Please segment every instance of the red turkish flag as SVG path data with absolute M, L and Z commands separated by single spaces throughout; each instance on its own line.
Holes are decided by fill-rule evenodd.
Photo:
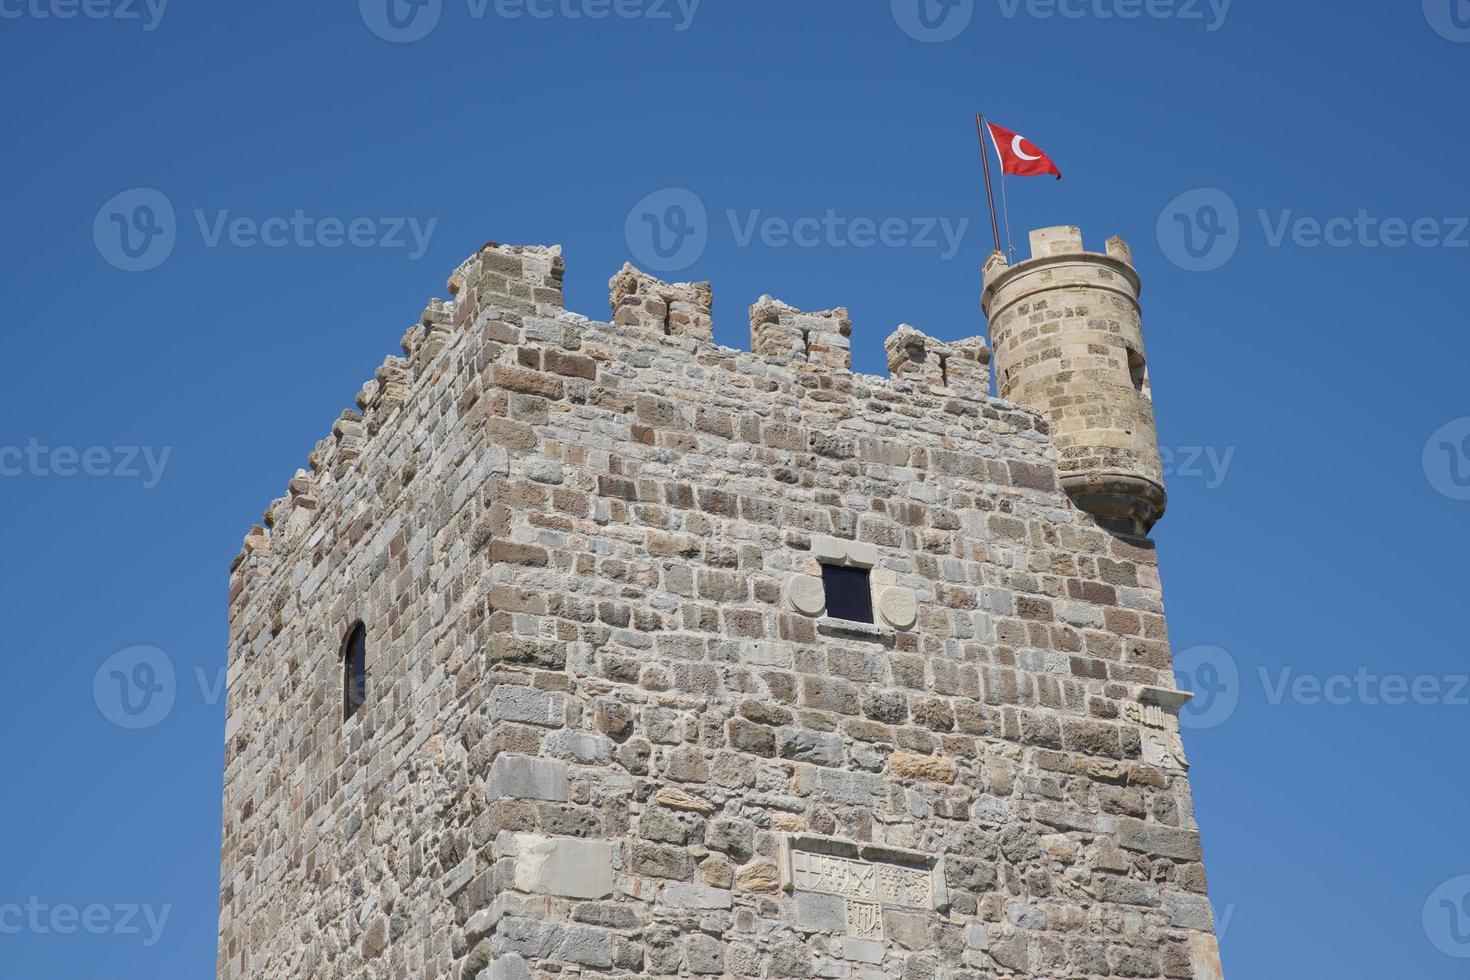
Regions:
M 1060 180 L 1061 172 L 1045 152 L 1023 136 L 987 121 L 997 154 L 1001 161 L 1003 174 L 1026 176 L 1053 174 Z

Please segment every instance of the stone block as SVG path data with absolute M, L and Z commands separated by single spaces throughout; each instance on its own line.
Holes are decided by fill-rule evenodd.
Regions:
M 1123 818 L 1118 821 L 1118 844 L 1126 849 L 1180 860 L 1199 861 L 1202 857 L 1198 833 L 1155 823 L 1149 823 L 1131 818 Z
M 552 733 L 547 736 L 544 745 L 546 753 L 556 758 L 566 759 L 586 765 L 606 765 L 612 760 L 613 742 L 605 736 L 588 732 L 565 730 Z
M 1191 980 L 1223 980 L 1223 973 L 1217 939 L 1214 935 L 1206 933 L 1192 933 L 1187 941 L 1193 975 Z
M 673 809 L 685 810 L 700 813 L 711 813 L 716 808 L 706 800 L 677 787 L 666 786 L 659 789 L 655 794 L 653 802 L 659 805 Z
M 704 910 L 719 909 L 729 909 L 732 905 L 732 893 L 727 890 L 691 884 L 676 883 L 664 886 L 662 897 L 663 903 L 671 908 Z
M 1175 891 L 1166 891 L 1163 895 L 1163 905 L 1171 926 L 1203 932 L 1212 932 L 1214 927 L 1212 905 L 1205 896 Z
M 527 756 L 502 753 L 494 759 L 486 784 L 486 797 L 491 800 L 506 798 L 528 799 L 555 802 L 566 802 L 568 798 L 568 782 L 566 765 L 560 762 Z
M 527 963 L 521 956 L 514 954 L 509 954 L 494 960 L 486 970 L 481 971 L 475 980 L 530 980 L 530 972 Z
M 1092 885 L 1093 891 L 1100 900 L 1111 903 L 1150 907 L 1157 907 L 1160 903 L 1160 895 L 1157 887 L 1148 882 L 1133 879 L 1116 877 L 1108 875 L 1094 875 Z
M 762 893 L 774 893 L 780 888 L 780 876 L 778 868 L 774 865 L 762 863 L 742 869 L 736 874 L 735 881 L 738 888 L 743 891 Z
M 843 740 L 838 734 L 781 726 L 776 733 L 778 754 L 783 758 L 823 766 L 834 767 L 842 765 L 844 755 Z
M 686 946 L 686 959 L 690 972 L 696 975 L 716 975 L 724 973 L 725 967 L 724 944 L 713 937 L 700 934 L 695 934 L 688 939 Z
M 877 807 L 886 795 L 886 785 L 882 778 L 870 773 L 847 771 L 821 767 L 805 766 L 798 769 L 793 782 L 799 791 L 808 793 L 815 792 L 840 805 Z
M 491 693 L 488 704 L 488 713 L 491 721 L 509 721 L 548 727 L 560 727 L 565 724 L 566 700 L 563 694 L 514 685 L 497 685 Z
M 823 931 L 841 935 L 846 933 L 846 916 L 845 899 L 840 896 L 811 892 L 797 892 L 795 896 L 796 902 L 796 923 L 800 929 L 812 931 Z
M 556 959 L 600 969 L 612 967 L 614 946 L 612 934 L 596 929 L 571 926 L 563 929 L 556 948 Z
M 588 899 L 608 897 L 613 891 L 613 845 L 606 841 L 563 837 L 553 838 L 530 834 L 505 834 L 497 842 L 497 851 L 514 860 L 514 885 L 519 890 L 539 894 Z
M 821 562 L 841 564 L 846 561 L 848 542 L 823 534 L 812 535 L 811 542 L 811 554 Z
M 941 757 L 903 752 L 896 752 L 889 758 L 889 768 L 894 777 L 951 784 L 955 782 L 957 775 L 957 766 L 953 760 Z

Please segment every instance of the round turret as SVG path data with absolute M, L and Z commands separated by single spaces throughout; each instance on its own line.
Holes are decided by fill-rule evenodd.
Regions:
M 1032 258 L 1012 267 L 998 251 L 985 263 L 982 307 L 988 318 L 1000 397 L 1045 415 L 1058 451 L 1060 483 L 1079 508 L 1096 515 L 1105 527 L 1130 534 L 1143 535 L 1162 516 L 1166 503 L 1142 332 L 1139 301 L 1140 283 L 1127 245 L 1118 237 L 1108 240 L 1105 255 L 1084 250 L 1080 228 L 1065 226 L 1031 232 Z

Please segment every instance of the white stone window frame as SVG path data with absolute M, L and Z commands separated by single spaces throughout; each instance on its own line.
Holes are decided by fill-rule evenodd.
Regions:
M 917 597 L 913 590 L 900 586 L 893 570 L 880 567 L 880 556 L 876 545 L 818 534 L 812 536 L 810 555 L 804 567 L 789 579 L 786 590 L 787 605 L 798 613 L 817 619 L 820 629 L 874 636 L 890 636 L 895 633 L 914 629 L 917 624 Z M 821 574 L 821 565 L 832 565 L 869 570 L 870 601 L 874 612 L 874 624 L 833 618 L 826 615 L 826 596 Z

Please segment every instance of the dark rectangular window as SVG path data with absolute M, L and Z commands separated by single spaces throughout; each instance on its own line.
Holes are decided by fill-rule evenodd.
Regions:
M 874 623 L 870 586 L 870 569 L 828 565 L 822 565 L 822 575 L 826 599 L 826 615 L 833 618 L 870 624 Z
M 366 642 L 365 629 L 362 623 L 357 623 L 350 632 L 343 649 L 343 690 L 344 720 L 350 719 L 365 702 L 366 686 Z

